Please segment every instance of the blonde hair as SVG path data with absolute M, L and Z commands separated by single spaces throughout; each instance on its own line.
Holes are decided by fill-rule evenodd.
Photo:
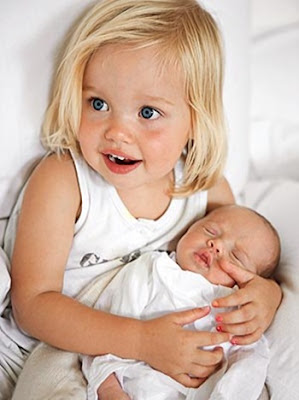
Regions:
M 88 11 L 73 32 L 65 51 L 54 82 L 52 99 L 46 114 L 43 129 L 43 143 L 49 150 L 59 153 L 71 148 L 75 152 L 80 153 L 77 136 L 80 125 L 82 101 L 82 87 L 85 68 L 93 53 L 104 45 L 124 43 L 142 47 L 146 46 L 157 45 L 164 62 L 176 63 L 181 69 L 185 83 L 186 96 L 191 112 L 191 133 L 185 152 L 184 182 L 173 190 L 173 194 L 187 195 L 201 189 L 207 189 L 215 183 L 222 173 L 226 157 L 226 138 L 224 124 L 222 97 L 223 72 L 222 59 L 222 46 L 220 33 L 212 16 L 199 5 L 196 0 L 105 0 L 98 2 Z

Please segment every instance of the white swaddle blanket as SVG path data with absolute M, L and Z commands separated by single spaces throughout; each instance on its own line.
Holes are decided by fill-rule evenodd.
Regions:
M 269 350 L 265 337 L 258 342 L 249 346 L 233 346 L 229 343 L 224 344 L 226 359 L 221 369 L 207 380 L 199 389 L 188 389 L 167 376 L 153 369 L 147 364 L 133 360 L 125 360 L 111 355 L 95 357 L 82 356 L 84 374 L 88 382 L 88 400 L 97 400 L 96 390 L 99 386 L 111 373 L 115 372 L 123 388 L 132 400 L 179 400 L 183 399 L 218 400 L 222 399 L 237 400 L 256 400 L 262 391 L 265 380 L 269 358 Z M 208 305 L 217 297 L 228 295 L 234 289 L 212 284 L 199 274 L 182 270 L 166 253 L 152 252 L 144 254 L 137 259 L 121 269 L 101 295 L 94 306 L 115 314 L 142 319 L 157 317 L 170 312 Z M 206 317 L 185 328 L 187 329 L 210 330 L 215 330 L 215 313 L 220 311 L 212 309 L 211 313 Z

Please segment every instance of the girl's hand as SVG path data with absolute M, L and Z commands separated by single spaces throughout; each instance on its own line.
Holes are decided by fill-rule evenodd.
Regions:
M 212 304 L 213 307 L 233 307 L 237 305 L 238 309 L 230 312 L 219 313 L 216 317 L 219 331 L 228 332 L 234 335 L 231 341 L 234 344 L 246 345 L 257 341 L 270 325 L 278 308 L 281 301 L 282 295 L 281 289 L 275 281 L 261 277 L 234 265 L 230 264 L 221 266 L 236 282 L 240 289 L 227 297 L 216 299 Z
M 228 341 L 231 336 L 227 333 L 217 333 L 194 331 L 183 329 L 183 326 L 207 315 L 210 311 L 210 307 L 205 307 L 200 309 L 194 309 L 186 311 L 169 314 L 160 318 L 144 321 L 140 338 L 140 358 L 144 360 L 154 368 L 163 372 L 185 386 L 190 387 L 198 387 L 215 371 L 221 362 L 223 357 L 223 351 L 221 347 L 217 347 L 213 350 L 204 350 L 200 347 L 211 345 L 216 345 Z

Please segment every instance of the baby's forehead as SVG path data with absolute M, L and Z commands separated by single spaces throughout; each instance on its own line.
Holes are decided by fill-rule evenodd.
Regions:
M 223 230 L 228 231 L 232 230 L 236 232 L 250 233 L 253 230 L 258 229 L 265 232 L 265 235 L 268 230 L 267 224 L 261 216 L 254 211 L 245 207 L 241 206 L 233 205 L 227 206 L 222 206 L 215 209 L 210 212 L 206 216 L 202 221 L 202 224 L 206 222 L 221 226 Z
M 262 221 L 259 215 L 252 210 L 248 208 L 242 206 L 234 205 L 226 205 L 228 206 L 224 206 L 218 207 L 214 209 L 209 213 L 205 216 L 208 218 L 216 221 L 235 220 L 236 218 L 247 219 L 258 222 L 262 222 Z

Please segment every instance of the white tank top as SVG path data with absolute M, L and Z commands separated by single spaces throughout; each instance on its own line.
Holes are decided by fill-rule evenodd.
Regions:
M 108 183 L 80 157 L 72 156 L 74 161 L 81 194 L 82 207 L 81 214 L 76 223 L 73 242 L 66 266 L 64 281 L 64 292 L 71 296 L 76 296 L 79 292 L 91 279 L 105 271 L 112 260 L 119 264 L 119 262 L 125 263 L 137 257 L 141 252 L 152 250 L 159 250 L 174 251 L 179 238 L 194 221 L 205 214 L 207 202 L 207 191 L 198 192 L 186 198 L 173 198 L 164 214 L 158 220 L 137 219 L 131 215 L 120 198 L 115 188 Z M 10 258 L 16 232 L 16 227 L 22 195 L 22 193 L 10 219 L 5 238 L 5 250 Z M 175 182 L 177 183 L 181 180 L 183 166 L 182 162 L 178 162 L 175 169 Z

